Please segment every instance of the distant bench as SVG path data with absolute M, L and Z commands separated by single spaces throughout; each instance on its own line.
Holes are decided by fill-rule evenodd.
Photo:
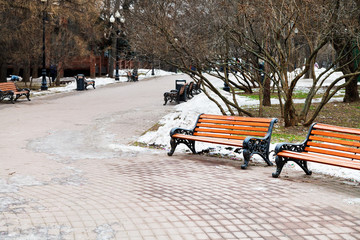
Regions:
M 85 80 L 84 83 L 85 86 L 84 86 L 86 90 L 88 86 L 91 85 L 92 85 L 93 89 L 95 89 L 95 80 Z
M 164 104 L 162 105 L 166 105 L 169 100 L 171 102 L 176 101 L 176 103 L 180 103 L 180 100 L 185 98 L 185 102 L 186 100 L 186 91 L 187 85 L 185 84 L 181 86 L 179 90 L 172 90 L 169 92 L 165 92 L 164 95 Z
M 197 94 L 201 92 L 200 91 L 198 87 L 199 86 L 193 83 L 195 82 L 186 83 L 186 80 L 176 80 L 175 83 L 175 89 L 164 93 L 164 104 L 162 105 L 166 105 L 169 100 L 171 102 L 176 101 L 176 103 L 180 103 L 180 101 L 186 101 L 191 98 L 194 97 L 193 93 Z
M 68 84 L 74 82 L 74 80 L 60 80 L 60 84 Z
M 5 83 L 0 83 L 0 101 L 6 98 L 9 98 L 12 103 L 22 96 L 26 96 L 29 102 L 30 101 L 30 89 L 26 88 L 22 89 L 17 88 L 17 87 L 14 82 L 3 82 Z
M 288 161 L 292 161 L 298 164 L 304 171 L 307 175 L 311 175 L 313 173 L 308 169 L 307 162 L 313 162 L 347 168 L 360 170 L 360 129 L 348 128 L 318 123 L 314 123 L 310 128 L 307 136 L 304 142 L 299 144 L 283 143 L 278 144 L 275 149 L 277 170 L 271 175 L 274 177 L 279 177 L 283 167 Z
M 278 119 L 244 117 L 200 114 L 194 128 L 191 130 L 179 128 L 173 128 L 170 133 L 171 139 L 171 150 L 167 153 L 170 157 L 174 152 L 178 144 L 183 143 L 188 146 L 193 153 L 196 153 L 195 148 L 195 141 L 198 141 L 211 143 L 238 147 L 243 149 L 244 163 L 241 167 L 243 169 L 247 168 L 250 158 L 253 154 L 257 154 L 261 156 L 268 165 L 273 165 L 269 159 L 269 149 L 272 130 L 274 125 Z

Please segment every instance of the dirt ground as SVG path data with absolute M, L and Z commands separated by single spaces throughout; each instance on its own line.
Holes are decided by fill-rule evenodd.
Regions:
M 351 103 L 335 102 L 331 102 L 325 105 L 325 106 L 317 117 L 314 122 L 317 122 L 334 125 L 355 128 L 360 128 L 360 101 L 358 102 Z M 268 117 L 275 117 L 279 119 L 278 126 L 280 127 L 275 127 L 274 132 L 274 136 L 272 139 L 276 141 L 280 139 L 276 137 L 276 134 L 289 135 L 298 136 L 294 138 L 294 139 L 290 137 L 286 139 L 290 142 L 295 142 L 300 140 L 304 140 L 308 132 L 309 128 L 301 125 L 290 127 L 285 128 L 283 121 L 281 118 L 279 106 L 275 106 L 268 107 L 264 107 L 264 115 Z M 282 136 L 282 138 L 286 138 L 286 136 Z M 316 104 L 312 105 L 316 107 Z M 297 106 L 300 107 L 300 105 Z

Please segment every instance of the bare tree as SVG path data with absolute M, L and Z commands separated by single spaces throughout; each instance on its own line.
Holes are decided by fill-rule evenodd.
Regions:
M 203 0 L 199 1 L 182 1 L 178 0 L 168 1 L 156 1 L 144 0 L 137 3 L 131 15 L 132 16 L 131 29 L 127 29 L 131 43 L 137 50 L 163 60 L 193 77 L 195 81 L 208 89 L 217 96 L 219 100 L 212 99 L 219 107 L 224 114 L 228 112 L 233 115 L 253 115 L 240 107 L 236 100 L 236 93 L 235 88 L 250 92 L 252 86 L 247 79 L 253 79 L 252 75 L 248 72 L 240 71 L 240 67 L 236 61 L 236 57 L 238 53 L 237 48 L 230 40 L 230 31 L 224 23 L 236 20 L 235 18 L 231 17 L 231 13 L 227 12 L 231 8 L 227 1 L 216 0 L 212 1 L 207 1 Z M 209 75 L 214 76 L 223 81 L 231 90 L 231 97 L 225 97 L 222 90 L 215 87 L 209 79 Z M 242 72 L 248 78 L 243 81 L 235 73 Z M 224 109 L 220 103 L 215 101 L 220 101 L 225 105 Z
M 340 61 L 340 65 L 344 66 L 340 70 L 346 75 L 357 71 L 358 66 L 360 57 L 359 54 L 359 45 L 360 11 L 360 1 L 341 1 L 341 5 L 339 1 L 339 11 L 335 13 L 335 17 L 339 19 L 339 23 L 338 28 L 334 31 L 333 36 L 333 45 L 338 55 L 342 53 L 346 48 L 349 54 Z M 344 102 L 350 102 L 359 101 L 360 99 L 358 88 L 358 83 L 359 75 L 346 78 L 346 82 L 350 82 L 345 87 L 345 91 Z M 346 62 L 350 62 L 350 64 L 346 64 Z
M 333 42 L 335 34 L 343 23 L 337 16 L 347 15 L 351 5 L 335 0 L 314 1 L 298 0 L 272 0 L 264 4 L 261 0 L 245 1 L 220 0 L 204 1 L 186 1 L 170 0 L 154 1 L 144 0 L 137 2 L 133 15 L 132 28 L 128 32 L 133 45 L 140 51 L 153 54 L 192 76 L 205 87 L 216 95 L 225 106 L 225 108 L 205 91 L 211 100 L 215 102 L 223 113 L 253 115 L 240 107 L 236 100 L 236 92 L 240 89 L 246 92 L 251 92 L 251 86 L 257 86 L 260 90 L 260 115 L 264 94 L 269 102 L 269 79 L 273 82 L 278 91 L 282 115 L 285 121 L 285 126 L 293 126 L 299 124 L 309 125 L 316 117 L 323 107 L 337 91 L 349 85 L 351 81 L 347 81 L 343 84 L 339 84 L 342 79 L 355 77 L 359 74 L 358 70 L 353 68 L 326 88 L 320 104 L 314 112 L 310 112 L 310 107 L 316 94 L 323 88 L 325 79 L 329 77 L 335 70 L 343 69 L 353 65 L 355 58 L 349 57 L 351 52 L 345 49 L 338 51 L 333 63 L 322 75 L 316 77 L 314 67 L 318 52 Z M 302 110 L 298 111 L 295 107 L 293 99 L 294 92 L 298 82 L 308 71 L 312 72 L 313 84 L 306 99 Z M 223 81 L 230 89 L 231 97 L 225 97 L 224 92 L 214 86 L 207 76 L 213 76 Z M 289 71 L 293 71 L 301 56 L 306 61 L 300 72 L 295 77 L 289 76 Z M 357 31 L 357 26 L 350 22 L 346 22 L 347 27 L 355 28 L 353 32 Z M 263 62 L 266 67 L 260 66 L 258 62 Z M 213 70 L 208 74 L 203 74 L 207 70 Z
M 100 2 L 97 0 L 75 1 L 60 1 L 52 0 L 48 2 L 46 10 L 48 13 L 48 22 L 47 24 L 50 34 L 48 46 L 49 46 L 49 57 L 52 64 L 56 65 L 58 74 L 56 80 L 56 85 L 60 85 L 60 74 L 62 71 L 64 66 L 75 57 L 87 57 L 93 53 L 102 36 L 102 22 L 99 20 L 100 12 L 97 7 Z

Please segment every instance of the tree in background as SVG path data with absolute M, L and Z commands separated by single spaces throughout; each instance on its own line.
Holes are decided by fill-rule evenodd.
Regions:
M 30 66 L 36 63 L 41 53 L 41 48 L 39 48 L 41 39 L 39 34 L 40 30 L 40 21 L 41 17 L 40 1 L 38 2 L 21 0 L 8 1 L 4 0 L 0 0 L 0 30 L 1 34 L 0 43 L 0 81 L 2 82 L 6 81 L 6 77 L 8 63 L 12 63 L 16 72 L 18 72 L 21 67 L 26 66 L 24 80 L 28 82 L 30 73 Z
M 66 61 L 73 56 L 88 54 L 91 46 L 95 46 L 99 36 L 103 34 L 97 27 L 100 14 L 98 9 L 101 4 L 101 0 L 48 0 L 46 4 L 42 4 L 40 0 L 36 1 L 16 0 L 10 1 L 4 0 L 0 0 L 0 30 L 1 34 L 0 45 L 0 62 L 1 68 L 0 81 L 6 81 L 6 75 L 7 65 L 11 64 L 17 69 L 23 69 L 24 75 L 24 80 L 28 81 L 30 74 L 30 69 L 33 68 L 33 74 L 37 71 L 38 67 L 41 63 L 42 50 L 42 13 L 46 10 L 46 39 L 47 59 L 60 67 Z
M 341 80 L 358 76 L 359 70 L 353 68 L 326 88 L 320 103 L 313 112 L 309 110 L 313 100 L 323 87 L 325 79 L 335 72 L 348 67 L 354 64 L 355 57 L 350 57 L 353 51 L 342 47 L 324 73 L 316 77 L 314 66 L 319 52 L 334 42 L 334 35 L 342 29 L 353 29 L 354 33 L 358 32 L 358 25 L 352 21 L 345 21 L 336 16 L 348 16 L 352 5 L 336 0 L 313 1 L 299 0 L 277 0 L 269 1 L 265 4 L 259 0 L 248 1 L 218 0 L 207 1 L 175 0 L 152 1 L 148 0 L 138 1 L 135 7 L 135 11 L 133 15 L 132 28 L 129 32 L 130 39 L 136 48 L 148 54 L 155 54 L 158 58 L 166 61 L 192 76 L 199 83 L 203 85 L 205 94 L 217 104 L 223 114 L 245 114 L 251 116 L 251 114 L 240 107 L 236 100 L 236 92 L 252 85 L 260 87 L 260 97 L 264 91 L 263 79 L 270 79 L 277 89 L 283 118 L 286 126 L 293 126 L 299 124 L 308 125 L 312 123 L 325 104 L 340 90 L 350 85 L 351 81 L 340 84 Z M 293 97 L 296 86 L 301 79 L 308 71 L 312 72 L 312 78 L 313 84 L 301 110 L 295 108 Z M 203 74 L 207 70 L 213 70 L 210 74 L 222 80 L 230 89 L 231 97 L 226 96 L 224 92 L 212 85 L 207 74 Z M 299 68 L 300 62 L 304 64 L 296 76 L 290 76 L 289 72 L 294 70 L 297 62 Z M 206 91 L 214 92 L 225 106 L 213 98 Z M 264 63 L 264 67 L 260 67 L 259 63 Z M 238 83 L 232 79 L 239 79 Z M 269 85 L 265 85 L 268 91 Z
M 103 22 L 100 19 L 100 12 L 98 7 L 101 2 L 97 0 L 58 1 L 52 0 L 48 2 L 46 10 L 48 13 L 48 23 L 47 23 L 49 35 L 49 56 L 50 64 L 56 65 L 58 75 L 56 81 L 56 85 L 60 85 L 60 77 L 59 75 L 65 65 L 75 57 L 85 57 L 94 54 L 102 36 L 102 26 Z
M 345 51 L 349 53 L 338 63 L 342 66 L 340 70 L 346 75 L 350 74 L 357 71 L 359 64 L 360 59 L 359 54 L 360 45 L 359 42 L 360 14 L 360 1 L 356 0 L 357 1 L 339 1 L 339 9 L 343 8 L 346 9 L 346 12 L 340 12 L 342 11 L 335 12 L 335 17 L 338 18 L 340 23 L 333 33 L 333 45 L 338 55 Z M 359 101 L 360 99 L 358 88 L 358 83 L 359 75 L 355 76 L 349 76 L 344 79 L 350 83 L 346 85 L 345 90 L 344 102 L 350 102 Z M 351 64 L 346 64 L 346 62 L 351 62 Z

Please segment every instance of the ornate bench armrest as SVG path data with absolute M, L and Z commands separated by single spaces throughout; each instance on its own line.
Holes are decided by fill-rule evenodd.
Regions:
M 295 152 L 303 152 L 306 146 L 310 136 L 313 128 L 317 123 L 316 122 L 311 125 L 306 138 L 305 139 L 302 143 L 280 143 L 276 145 L 275 150 L 275 154 L 276 154 L 284 150 L 289 150 Z
M 290 160 L 288 157 L 282 157 L 278 155 L 277 154 L 284 150 L 288 150 L 294 152 L 303 152 L 307 144 L 307 139 L 302 143 L 281 143 L 277 144 L 275 148 L 275 152 L 276 158 L 275 157 L 276 167 L 276 171 L 271 175 L 275 178 L 277 178 L 280 174 L 282 170 L 284 165 Z M 297 164 L 304 170 L 307 175 L 311 175 L 311 171 L 307 168 L 307 163 L 306 161 L 298 160 L 292 160 L 293 161 Z
M 276 145 L 275 150 L 275 154 L 276 154 L 284 150 L 288 150 L 296 152 L 303 152 L 305 148 L 306 144 L 306 141 L 302 143 L 280 143 Z
M 28 88 L 24 88 L 22 89 L 18 89 L 18 91 L 26 91 L 30 92 L 30 89 Z
M 270 139 L 265 137 L 266 138 L 254 137 L 246 137 L 243 142 L 243 148 L 253 148 L 255 144 L 256 145 L 264 145 L 268 144 L 269 146 L 270 142 Z
M 174 134 L 178 133 L 188 135 L 193 135 L 193 130 L 180 128 L 176 127 L 178 128 L 175 128 L 171 129 L 170 134 L 171 138 Z

